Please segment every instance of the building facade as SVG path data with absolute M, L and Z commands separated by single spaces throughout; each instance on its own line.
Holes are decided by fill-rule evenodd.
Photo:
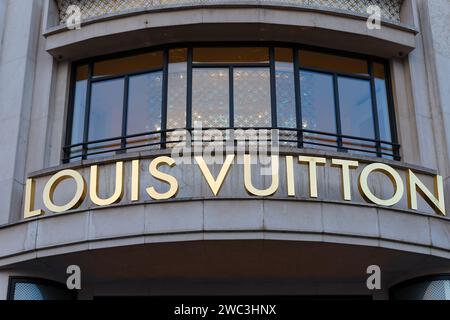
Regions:
M 375 299 L 450 299 L 450 221 L 448 217 L 450 181 L 450 0 L 262 0 L 254 1 L 206 0 L 0 0 L 0 139 L 3 152 L 0 162 L 0 299 L 87 299 L 116 296 L 215 295 L 292 295 L 302 297 L 355 297 Z M 67 290 L 66 279 L 80 270 L 81 290 Z

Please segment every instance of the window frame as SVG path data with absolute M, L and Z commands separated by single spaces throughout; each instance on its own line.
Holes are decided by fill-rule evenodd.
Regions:
M 395 160 L 401 161 L 398 137 L 392 85 L 389 63 L 387 59 L 356 53 L 307 45 L 275 42 L 222 42 L 218 43 L 204 42 L 197 43 L 179 43 L 168 45 L 156 46 L 111 54 L 80 60 L 72 63 L 68 113 L 66 119 L 66 132 L 62 158 L 63 164 L 75 160 L 84 160 L 91 155 L 114 152 L 118 154 L 125 153 L 128 149 L 126 143 L 129 138 L 154 134 L 160 134 L 160 141 L 138 147 L 149 147 L 155 145 L 160 145 L 160 149 L 165 149 L 167 133 L 176 129 L 167 130 L 167 109 L 169 49 L 187 48 L 186 113 L 186 127 L 181 129 L 192 130 L 192 74 L 193 68 L 209 67 L 224 67 L 229 69 L 229 112 L 230 116 L 229 127 L 220 129 L 234 129 L 234 98 L 232 73 L 235 67 L 267 67 L 269 71 L 270 85 L 271 127 L 262 129 L 269 129 L 290 130 L 297 133 L 296 143 L 298 148 L 304 148 L 305 144 L 314 144 L 304 142 L 304 133 L 309 131 L 302 128 L 302 117 L 300 79 L 300 70 L 311 71 L 332 75 L 334 91 L 336 130 L 336 134 L 316 131 L 310 132 L 337 138 L 336 148 L 337 152 L 360 151 L 378 157 L 388 156 Z M 127 135 L 128 89 L 129 77 L 151 72 L 162 72 L 161 131 L 144 134 Z M 90 105 L 92 83 L 124 77 L 124 98 L 122 120 L 122 136 L 92 141 L 88 141 Z M 339 103 L 338 80 L 339 76 L 370 81 L 370 88 L 374 128 L 374 139 L 346 135 L 342 135 L 341 116 Z M 295 90 L 296 128 L 284 128 L 278 127 L 277 118 L 277 109 L 275 55 L 275 48 L 283 48 L 292 49 L 293 58 L 294 86 Z M 220 47 L 226 48 L 233 47 L 262 47 L 267 48 L 269 55 L 269 62 L 241 63 L 193 63 L 193 48 Z M 102 60 L 126 57 L 154 51 L 162 51 L 163 57 L 163 67 L 129 73 L 110 76 L 93 77 L 93 69 L 94 63 Z M 363 59 L 368 63 L 368 75 L 352 74 L 301 66 L 301 50 L 306 50 L 352 58 Z M 71 144 L 77 67 L 84 64 L 88 64 L 88 77 L 87 82 L 83 139 L 81 143 Z M 384 66 L 391 141 L 380 141 L 380 126 L 378 116 L 378 108 L 375 83 L 374 66 L 375 62 Z M 121 149 L 114 149 L 91 153 L 87 153 L 90 144 L 112 141 L 121 140 Z M 375 151 L 343 147 L 343 139 L 373 143 Z M 82 147 L 81 155 L 71 156 L 71 148 Z M 383 145 L 392 146 L 392 153 L 383 152 Z

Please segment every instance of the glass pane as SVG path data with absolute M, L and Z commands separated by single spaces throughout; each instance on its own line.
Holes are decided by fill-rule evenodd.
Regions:
M 123 99 L 124 85 L 124 79 L 115 79 L 93 83 L 92 85 L 91 104 L 89 126 L 89 141 L 116 137 L 121 136 L 122 130 Z M 89 152 L 99 152 L 101 147 L 116 148 L 121 145 L 116 141 L 111 142 L 107 142 L 89 146 Z
M 167 129 L 186 128 L 186 107 L 187 85 L 187 50 L 183 48 L 184 49 L 174 49 L 169 51 L 168 81 L 167 123 Z
M 76 81 L 87 80 L 89 75 L 88 66 L 89 65 L 85 64 L 77 67 L 76 74 Z
M 162 51 L 155 51 L 157 52 L 152 52 L 136 55 L 113 59 L 101 61 L 94 64 L 94 77 L 103 76 L 108 76 L 126 74 L 158 68 L 162 68 L 163 62 L 163 58 Z
M 299 54 L 299 59 L 301 67 L 316 68 L 332 72 L 351 73 L 355 74 L 368 75 L 368 65 L 366 60 L 346 57 L 305 50 L 301 50 Z
M 343 77 L 339 77 L 338 81 L 339 85 L 339 97 L 341 114 L 342 132 L 344 135 L 348 135 L 374 139 L 374 134 L 373 119 L 370 83 L 368 80 L 363 80 Z
M 324 73 L 305 71 L 300 71 L 301 100 L 302 112 L 302 128 L 306 130 L 317 131 L 336 134 L 336 119 L 334 93 L 333 80 L 333 76 Z M 305 142 L 309 141 L 314 143 L 334 146 L 336 143 L 336 138 L 333 136 L 323 135 L 305 132 L 304 137 Z M 314 147 L 314 145 L 308 145 L 308 147 Z
M 276 88 L 277 116 L 278 127 L 283 128 L 296 128 L 296 117 L 295 94 L 295 88 L 294 73 L 292 55 L 292 49 L 276 48 L 275 52 Z
M 372 105 L 370 87 L 370 81 L 364 80 L 341 77 L 338 79 L 339 85 L 339 95 L 341 115 L 342 131 L 344 135 L 373 139 L 375 138 L 374 133 Z M 353 139 L 343 139 L 343 147 L 348 148 L 350 153 L 364 154 L 374 156 L 376 155 L 376 147 L 375 143 Z M 369 153 L 363 150 L 371 151 Z
M 267 127 L 271 126 L 271 113 L 270 90 L 270 85 L 269 68 L 234 68 L 234 123 L 235 127 Z
M 129 90 L 127 134 L 134 134 L 161 130 L 161 115 L 162 93 L 162 72 L 151 73 L 130 77 L 129 82 Z
M 127 121 L 127 134 L 129 135 L 161 130 L 161 116 L 162 94 L 162 72 L 154 72 L 146 74 L 130 77 L 129 82 L 129 95 Z M 138 146 L 156 143 L 160 142 L 160 134 L 150 134 L 127 139 L 127 146 L 132 151 L 137 151 L 149 149 L 149 147 L 137 149 Z M 154 145 L 153 148 L 158 148 L 158 145 Z
M 229 72 L 227 68 L 212 68 L 202 69 L 193 69 L 193 81 L 192 104 L 192 123 L 197 122 L 201 122 L 203 128 L 212 127 L 229 127 Z
M 75 85 L 75 90 L 73 110 L 72 121 L 72 125 L 71 144 L 79 143 L 83 141 L 84 123 L 85 109 L 86 100 L 87 80 L 77 81 Z
M 375 76 L 375 85 L 377 105 L 379 123 L 380 135 L 381 140 L 390 142 L 392 140 L 390 123 L 389 108 L 387 92 L 387 86 L 385 78 L 384 69 L 384 65 L 376 63 L 374 64 Z
M 375 77 L 380 79 L 384 79 L 386 78 L 385 73 L 385 66 L 383 64 L 379 63 L 374 63 L 374 75 Z
M 83 142 L 84 130 L 84 123 L 86 108 L 86 97 L 87 87 L 88 69 L 88 65 L 82 65 L 77 67 L 76 74 L 76 79 L 75 88 L 73 104 L 72 121 L 71 128 L 71 139 L 70 144 L 77 144 Z M 70 153 L 70 157 L 81 156 L 82 154 L 82 146 L 71 148 Z M 79 158 L 75 158 L 71 160 L 75 162 Z
M 193 62 L 198 63 L 236 63 L 269 62 L 269 55 L 268 48 L 255 48 L 247 47 L 227 48 L 223 48 L 220 47 L 216 48 L 193 48 Z

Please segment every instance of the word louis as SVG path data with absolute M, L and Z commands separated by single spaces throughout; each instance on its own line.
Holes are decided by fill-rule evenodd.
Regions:
M 402 179 L 398 171 L 389 165 L 381 163 L 371 163 L 363 167 L 357 180 L 358 190 L 366 201 L 381 206 L 392 206 L 400 202 L 406 191 L 408 198 L 409 209 L 418 210 L 418 193 L 438 214 L 446 215 L 444 199 L 443 178 L 437 174 L 434 178 L 434 191 L 430 191 L 414 172 L 410 168 L 406 170 L 406 184 Z M 309 182 L 309 197 L 318 198 L 318 166 L 325 166 L 329 164 L 340 171 L 341 181 L 342 199 L 346 201 L 352 201 L 350 172 L 357 169 L 360 165 L 358 161 L 341 159 L 328 159 L 320 157 L 304 156 L 271 156 L 270 169 L 271 184 L 268 188 L 260 189 L 254 186 L 252 177 L 252 155 L 246 154 L 242 160 L 244 180 L 244 186 L 247 193 L 253 196 L 264 197 L 271 197 L 279 190 L 280 180 L 280 174 L 284 174 L 285 188 L 288 197 L 296 197 L 295 176 L 294 163 L 298 166 L 305 166 Z M 90 170 L 89 187 L 81 174 L 77 170 L 68 169 L 57 172 L 46 183 L 42 193 L 43 205 L 51 212 L 59 213 L 78 208 L 88 194 L 93 204 L 99 206 L 107 206 L 121 201 L 124 195 L 124 163 L 120 161 L 115 163 L 115 185 L 113 194 L 108 198 L 101 198 L 99 194 L 98 165 L 91 165 Z M 148 173 L 155 179 L 160 181 L 168 186 L 167 191 L 163 192 L 159 191 L 153 186 L 148 186 L 145 190 L 150 199 L 165 200 L 176 197 L 179 189 L 179 185 L 176 176 L 160 171 L 160 166 L 167 166 L 167 171 L 176 166 L 176 162 L 173 158 L 166 156 L 161 156 L 151 160 L 149 164 Z M 195 163 L 214 196 L 218 196 L 230 170 L 237 163 L 235 155 L 228 155 L 221 166 L 218 175 L 214 177 L 204 158 L 200 156 L 195 157 Z M 375 171 L 387 176 L 392 184 L 394 191 L 392 197 L 388 199 L 381 199 L 371 191 L 369 178 Z M 24 218 L 28 218 L 44 214 L 44 209 L 34 209 L 35 203 L 35 183 L 34 179 L 28 179 L 26 183 Z M 72 179 L 76 186 L 76 190 L 71 200 L 62 205 L 54 203 L 54 193 L 60 183 L 67 179 Z M 140 160 L 131 160 L 131 168 L 129 200 L 133 202 L 140 200 Z M 284 161 L 284 170 L 280 170 L 280 161 Z M 324 169 L 330 170 L 329 166 Z

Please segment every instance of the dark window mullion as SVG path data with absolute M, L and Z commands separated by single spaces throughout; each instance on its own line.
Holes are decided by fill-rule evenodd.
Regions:
M 188 48 L 187 57 L 187 90 L 186 99 L 187 97 L 186 106 L 186 126 L 189 131 L 192 127 L 192 83 L 193 81 L 192 76 L 192 58 L 193 54 L 192 52 L 192 48 Z
M 229 124 L 230 128 L 234 128 L 234 68 L 231 66 L 229 66 L 229 113 Z
M 277 107 L 276 103 L 277 99 L 276 92 L 276 80 L 275 59 L 275 52 L 274 47 L 270 47 L 269 49 L 270 69 L 270 86 L 271 108 L 272 117 L 271 121 L 273 129 L 278 127 L 277 114 Z
M 298 147 L 303 149 L 303 122 L 302 118 L 301 97 L 300 71 L 299 50 L 294 48 L 293 51 L 293 56 L 294 78 L 295 95 L 296 117 L 296 122 L 298 131 L 297 132 Z
M 126 140 L 127 132 L 127 128 L 128 108 L 128 104 L 129 98 L 128 100 L 129 90 L 129 77 L 127 74 L 124 78 L 124 86 L 123 103 L 122 124 L 122 131 L 121 146 L 121 150 L 116 153 L 125 153 L 126 151 L 127 139 Z
M 75 101 L 76 83 L 77 83 L 76 79 L 76 75 L 78 67 L 76 64 L 72 64 L 71 71 L 71 78 L 70 83 L 71 87 L 69 95 L 69 104 L 66 123 L 65 147 L 63 149 L 63 163 L 69 162 L 70 156 L 71 158 L 72 148 L 68 148 L 66 147 L 72 144 L 72 133 L 74 129 L 73 126 L 73 117 L 75 105 Z M 86 107 L 85 110 L 86 112 Z
M 167 119 L 167 112 L 168 90 L 168 72 L 169 56 L 169 52 L 166 48 L 163 52 L 163 75 L 162 92 L 161 115 L 161 125 L 160 123 L 161 131 L 161 149 L 166 149 L 166 141 Z
M 89 126 L 90 117 L 91 97 L 91 92 L 92 92 L 91 88 L 92 84 L 91 82 L 93 74 L 93 63 L 91 62 L 88 66 L 88 75 L 87 84 L 85 112 L 84 124 L 83 141 L 82 155 L 82 159 L 86 159 L 87 157 L 88 146 Z
M 374 131 L 376 143 L 377 156 L 382 157 L 381 145 L 380 140 L 379 120 L 378 117 L 378 110 L 376 94 L 375 81 L 374 75 L 373 62 L 371 58 L 368 62 L 369 68 L 370 80 L 372 109 L 374 125 Z
M 338 80 L 338 75 L 335 73 L 333 76 L 334 97 L 335 107 L 336 125 L 337 139 L 338 147 L 338 151 L 344 152 L 348 152 L 347 151 L 344 147 L 343 149 L 342 132 L 342 126 L 341 122 L 340 105 L 339 95 Z
M 186 97 L 187 101 L 186 102 L 186 127 L 189 133 L 186 142 L 190 145 L 192 145 L 192 133 L 193 135 L 192 128 L 192 100 L 193 68 L 192 64 L 193 56 L 193 50 L 191 46 L 189 49 L 188 47 L 187 58 L 187 92 Z

